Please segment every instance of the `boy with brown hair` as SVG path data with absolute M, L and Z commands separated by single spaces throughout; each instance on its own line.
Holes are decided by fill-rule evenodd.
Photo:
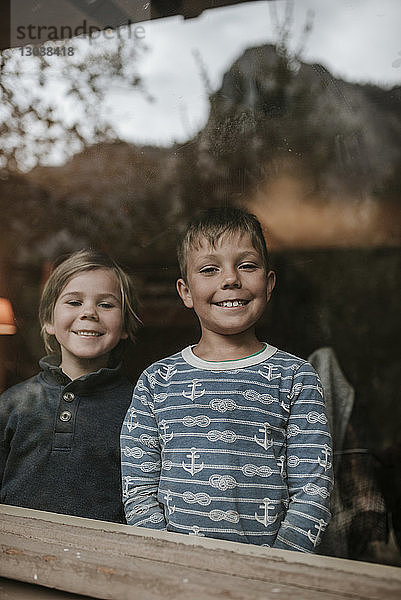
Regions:
M 123 490 L 126 519 L 129 524 L 305 552 L 315 552 L 330 519 L 329 500 L 332 483 L 331 443 L 321 385 L 316 373 L 309 363 L 257 339 L 255 327 L 268 303 L 275 284 L 275 273 L 269 268 L 268 255 L 261 227 L 256 217 L 239 208 L 228 207 L 207 210 L 189 224 L 177 249 L 182 275 L 177 282 L 177 290 L 186 307 L 194 309 L 200 322 L 201 338 L 197 344 L 150 366 L 139 379 L 121 433 Z

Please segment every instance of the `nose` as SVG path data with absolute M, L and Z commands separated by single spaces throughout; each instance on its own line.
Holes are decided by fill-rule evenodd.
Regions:
M 88 320 L 93 320 L 97 321 L 98 319 L 96 308 L 92 303 L 88 303 L 83 305 L 82 306 L 81 317 L 79 318 L 83 319 Z
M 223 273 L 222 286 L 223 289 L 238 288 L 242 287 L 241 286 L 241 282 L 239 276 L 239 275 L 236 269 L 231 269 L 229 270 L 228 270 Z

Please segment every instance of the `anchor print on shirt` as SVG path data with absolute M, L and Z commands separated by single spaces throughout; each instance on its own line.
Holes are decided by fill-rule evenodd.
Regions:
M 170 502 L 172 499 L 172 494 L 171 490 L 167 490 L 167 492 L 165 496 L 164 495 L 164 499 L 166 502 L 166 506 L 168 510 L 168 514 L 170 515 L 174 513 L 176 509 L 176 507 L 175 505 L 171 506 Z
M 264 438 L 262 440 L 257 437 L 257 434 L 254 435 L 254 440 L 255 442 L 266 450 L 271 447 L 273 446 L 273 440 L 268 438 L 268 436 L 271 432 L 269 423 L 264 423 L 264 426 L 258 430 L 259 432 L 264 434 Z
M 318 464 L 324 468 L 324 472 L 331 468 L 332 464 L 330 460 L 331 454 L 331 449 L 326 443 L 321 451 L 323 455 L 323 460 L 319 455 L 317 460 Z
M 283 399 L 280 403 L 280 405 L 283 409 L 285 412 L 290 413 L 290 409 L 289 405 L 284 402 L 284 400 Z
M 160 403 L 164 402 L 167 398 L 168 397 L 167 393 L 160 393 L 158 394 L 154 394 L 154 400 L 156 403 Z
M 177 373 L 177 369 L 173 366 L 171 365 L 167 365 L 169 366 L 163 366 L 162 368 L 158 369 L 158 373 L 166 382 L 170 379 Z
M 194 447 L 190 449 L 190 453 L 186 455 L 186 458 L 190 459 L 190 463 L 186 465 L 184 461 L 182 461 L 182 466 L 184 470 L 188 472 L 193 476 L 197 473 L 203 470 L 204 466 L 204 463 L 199 464 L 195 464 L 196 460 L 200 458 L 200 456 L 197 452 L 196 447 L 195 449 Z
M 193 530 L 188 532 L 190 533 L 187 535 L 191 535 L 201 537 L 205 537 L 205 534 L 202 533 L 199 526 L 193 525 L 191 529 Z
M 133 429 L 134 429 L 140 425 L 136 422 L 135 423 L 136 416 L 136 412 L 135 408 L 130 408 L 129 411 L 129 416 L 127 424 L 127 428 L 130 433 Z
M 282 455 L 278 458 L 277 463 L 277 464 L 280 470 L 280 476 L 284 479 L 286 478 L 285 467 L 285 457 Z
M 168 433 L 167 434 L 167 430 L 170 428 L 169 426 L 165 420 L 160 421 L 160 429 L 162 432 L 159 437 L 163 440 L 164 444 L 166 444 L 170 441 L 171 441 L 174 436 L 174 432 Z
M 312 542 L 314 547 L 315 547 L 320 543 L 322 534 L 326 528 L 327 524 L 323 519 L 319 519 L 318 524 L 315 524 L 314 528 L 317 529 L 316 535 L 314 537 L 312 531 L 309 529 L 307 533 L 308 539 Z
M 274 505 L 269 498 L 263 498 L 263 504 L 259 505 L 259 508 L 263 509 L 263 515 L 258 515 L 255 511 L 255 519 L 266 527 L 276 521 L 278 514 L 270 516 L 269 511 L 274 509 Z
M 277 367 L 275 367 L 271 365 L 263 365 L 265 366 L 261 367 L 267 371 L 265 372 L 261 370 L 258 370 L 258 373 L 269 381 L 280 378 L 280 374 L 273 374 L 276 368 Z
M 182 395 L 187 398 L 191 400 L 193 402 L 204 395 L 206 390 L 204 389 L 197 391 L 197 387 L 202 386 L 202 384 L 199 380 L 195 379 L 193 381 L 192 379 L 192 384 L 188 384 L 187 388 L 188 387 L 190 388 L 190 392 L 182 391 Z

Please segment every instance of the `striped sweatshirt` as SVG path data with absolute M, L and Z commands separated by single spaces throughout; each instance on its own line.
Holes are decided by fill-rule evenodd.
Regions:
M 262 352 L 240 360 L 213 362 L 200 359 L 193 352 L 191 347 L 155 363 L 145 370 L 138 381 L 122 427 L 121 438 L 123 501 L 127 524 L 298 551 L 315 552 L 330 519 L 329 500 L 332 484 L 332 448 L 321 383 L 314 369 L 308 362 L 266 344 Z

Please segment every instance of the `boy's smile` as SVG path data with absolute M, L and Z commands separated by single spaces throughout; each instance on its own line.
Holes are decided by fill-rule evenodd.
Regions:
M 214 248 L 204 239 L 198 246 L 190 249 L 187 261 L 187 282 L 180 278 L 177 282 L 177 289 L 186 307 L 194 309 L 200 321 L 203 341 L 208 336 L 215 334 L 227 336 L 252 332 L 256 323 L 262 315 L 268 302 L 275 283 L 275 274 L 271 271 L 267 273 L 262 259 L 258 251 L 254 247 L 248 234 L 233 234 L 221 236 Z
M 236 299 L 232 300 L 224 301 L 216 303 L 219 306 L 226 308 L 234 308 L 242 305 L 246 305 L 249 301 L 247 300 Z
M 70 279 L 62 291 L 56 303 L 53 318 L 53 323 L 46 325 L 47 333 L 55 336 L 60 345 L 62 358 L 61 367 L 66 374 L 77 376 L 77 372 L 83 374 L 81 365 L 85 364 L 85 371 L 90 372 L 107 365 L 108 358 L 111 351 L 118 344 L 121 339 L 125 339 L 127 335 L 123 328 L 123 319 L 120 298 L 121 294 L 117 280 L 113 272 L 108 269 L 95 269 L 80 273 Z

